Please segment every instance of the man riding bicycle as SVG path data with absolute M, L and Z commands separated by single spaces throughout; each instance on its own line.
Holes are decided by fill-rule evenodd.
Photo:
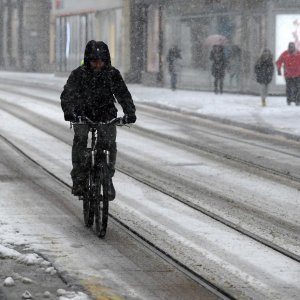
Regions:
M 91 40 L 86 45 L 84 56 L 84 64 L 72 71 L 61 95 L 61 104 L 64 114 L 65 121 L 77 122 L 79 116 L 87 117 L 94 122 L 107 122 L 117 117 L 117 110 L 114 103 L 116 98 L 123 110 L 124 114 L 123 123 L 133 123 L 136 121 L 135 108 L 131 95 L 119 71 L 115 68 L 111 66 L 111 60 L 108 47 L 104 42 Z M 74 124 L 74 137 L 72 149 L 72 160 L 73 168 L 71 172 L 73 183 L 72 193 L 76 196 L 82 196 L 84 193 L 85 183 L 87 179 L 86 168 L 84 164 L 84 156 L 88 138 L 89 128 L 88 124 L 82 125 Z M 103 147 L 110 151 L 110 158 L 109 171 L 110 175 L 108 196 L 110 201 L 115 198 L 115 190 L 112 181 L 114 175 L 117 149 L 116 146 L 116 126 L 107 126 L 98 131 L 98 139 L 102 143 L 98 147 Z

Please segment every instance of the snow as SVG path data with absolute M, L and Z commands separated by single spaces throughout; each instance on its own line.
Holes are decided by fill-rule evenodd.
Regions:
M 9 287 L 16 285 L 15 284 L 15 283 L 12 277 L 7 277 L 4 281 L 4 286 Z
M 38 265 L 43 266 L 51 264 L 46 261 L 37 254 L 36 253 L 26 254 L 24 255 L 13 249 L 3 245 L 3 238 L 7 238 L 7 236 L 1 236 L 0 243 L 0 259 L 15 259 L 19 262 L 29 266 L 30 265 Z M 90 298 L 85 294 L 81 292 L 69 292 L 62 289 L 58 289 L 57 293 L 59 297 L 59 300 L 65 300 L 69 299 L 78 300 L 89 300 Z M 15 282 L 13 278 L 17 279 L 21 279 L 24 284 L 32 284 L 31 278 L 23 277 L 16 273 L 13 273 L 13 277 L 8 277 L 4 280 L 3 285 L 7 287 L 15 286 Z M 25 291 L 22 295 L 22 299 L 32 299 L 32 296 L 29 291 Z M 52 267 L 48 267 L 45 271 L 46 273 L 50 273 L 50 275 L 56 274 L 56 270 Z M 50 293 L 45 291 L 44 297 L 49 299 Z
M 57 292 L 58 297 L 59 295 L 59 300 L 66 300 L 70 299 L 77 300 L 89 300 L 89 298 L 84 293 L 80 292 L 77 293 L 72 291 L 73 292 L 66 291 L 63 289 L 58 289 Z
M 297 287 L 298 281 L 299 267 L 295 265 L 288 267 L 289 259 L 281 258 L 275 253 L 253 242 L 249 243 L 241 237 L 236 238 L 237 234 L 218 226 L 213 227 L 208 217 L 200 219 L 187 208 L 166 198 L 158 199 L 156 194 L 153 201 L 137 203 L 132 199 L 114 204 L 112 211 L 116 210 L 128 212 L 127 218 L 134 215 L 143 220 L 144 224 L 138 224 L 146 233 L 148 228 L 155 228 L 164 233 L 165 240 L 162 237 L 162 243 L 172 242 L 177 244 L 180 252 L 189 249 L 225 268 L 230 273 L 243 278 L 253 286 L 268 290 L 268 285 L 264 286 L 269 279 L 255 278 L 252 274 L 256 272 L 247 272 L 247 258 L 251 256 L 256 257 L 251 267 L 258 266 L 257 270 L 260 275 L 272 276 L 279 281 L 284 281 Z M 174 92 L 164 88 L 145 87 L 140 85 L 128 85 L 135 100 L 141 103 L 149 102 L 178 110 L 206 115 L 248 124 L 257 125 L 299 135 L 300 131 L 299 116 L 300 111 L 298 107 L 292 106 L 286 106 L 284 97 L 269 97 L 268 106 L 264 108 L 260 107 L 260 100 L 258 96 L 223 94 L 225 95 L 216 95 L 207 92 L 185 91 L 179 90 Z M 45 271 L 50 273 L 55 270 L 45 261 L 36 254 L 23 255 L 9 247 L 15 243 L 26 244 L 26 240 L 8 239 L 0 241 L 0 257 L 17 259 L 25 264 L 35 264 L 45 267 Z M 153 154 L 166 157 L 168 165 L 178 163 L 178 157 L 181 157 L 183 163 L 191 163 L 196 160 L 192 155 L 186 156 L 181 149 L 170 151 L 165 145 L 163 149 L 158 141 L 147 143 L 148 153 L 142 146 L 138 147 L 141 156 L 147 157 L 150 161 L 154 159 L 148 152 L 153 148 Z M 66 78 L 56 78 L 52 75 L 43 74 L 39 79 L 37 74 L 31 74 L 27 77 L 32 82 L 41 83 L 45 81 L 54 86 L 62 85 Z M 200 167 L 193 167 L 198 173 L 202 172 L 203 177 L 221 174 L 220 168 L 212 163 L 207 166 L 207 160 Z M 88 299 L 84 293 L 61 291 L 58 295 L 60 300 L 72 299 L 79 300 L 84 300 Z M 235 265 L 228 264 L 227 259 L 221 260 L 217 252 L 226 249 L 228 253 L 233 253 L 240 262 Z M 134 199 L 140 199 L 145 200 L 146 196 L 151 194 L 139 189 L 135 182 L 136 187 L 129 195 L 135 195 Z M 130 133 L 125 133 L 120 139 L 123 148 L 134 147 L 139 143 L 145 143 L 142 138 L 128 146 L 125 142 Z M 38 138 L 37 129 L 31 128 L 26 135 L 31 135 L 42 142 L 50 143 L 53 138 Z M 69 153 L 69 145 L 57 145 L 54 140 L 52 146 L 59 153 Z M 272 195 L 272 182 L 259 186 L 261 193 Z M 296 199 L 290 190 L 290 198 L 282 200 L 273 196 L 277 204 L 281 203 L 283 209 L 290 199 Z M 66 159 L 57 165 L 57 157 L 53 164 L 64 168 L 63 178 L 67 178 L 65 165 L 69 163 Z M 235 176 L 239 182 L 250 179 L 233 173 L 225 179 L 229 181 Z M 178 220 L 183 215 L 187 216 L 180 223 L 178 227 L 167 226 L 174 220 Z M 50 107 L 44 108 L 36 102 L 35 109 L 40 113 L 48 111 Z M 206 250 L 201 243 L 214 246 L 215 252 Z M 50 116 L 59 122 L 63 122 L 55 111 Z M 187 231 L 196 238 L 191 240 L 184 237 Z M 23 97 L 19 104 L 27 107 L 28 103 Z M 8 232 L 4 236 L 13 238 L 15 232 Z M 164 223 L 158 222 L 158 216 L 163 216 Z M 258 179 L 253 176 L 252 181 L 258 186 Z M 10 102 L 19 99 L 9 96 Z M 17 73 L 13 73 L 13 79 L 18 79 Z M 225 180 L 222 188 L 223 192 L 227 184 Z M 126 180 L 122 180 L 120 184 L 126 185 Z M 199 238 L 200 232 L 206 238 Z M 280 270 L 284 270 L 288 273 L 282 274 Z M 24 74 L 18 78 L 24 80 Z M 182 214 L 183 210 L 188 210 L 186 214 Z M 148 218 L 151 214 L 157 218 Z M 219 249 L 216 245 L 221 245 L 224 247 Z M 18 134 L 25 135 L 24 133 L 15 133 L 15 137 Z M 210 234 L 208 234 L 208 226 L 210 226 Z M 187 175 L 190 168 L 186 167 Z M 24 137 L 30 143 L 29 137 Z M 4 232 L 0 230 L 0 236 Z M 20 135 L 18 141 L 22 140 Z M 27 128 L 24 124 L 22 128 Z M 67 151 L 60 150 L 66 148 Z
M 0 245 L 0 259 L 11 258 L 18 258 L 21 254 L 19 252 L 2 245 Z
M 24 277 L 23 276 L 22 281 L 24 284 L 31 284 L 33 282 L 30 278 Z
M 29 266 L 34 265 L 44 266 L 45 264 L 45 260 L 37 254 L 36 253 L 22 254 L 19 252 L 9 247 L 3 245 L 3 236 L 1 236 L 0 243 L 0 259 L 14 259 L 18 262 Z M 55 269 L 52 267 L 48 267 L 45 272 L 50 273 Z
M 128 84 L 128 87 L 133 96 L 134 100 L 138 103 L 150 103 L 179 111 L 186 112 L 238 123 L 244 125 L 267 128 L 272 131 L 278 131 L 285 133 L 296 135 L 300 135 L 300 124 L 299 120 L 300 114 L 300 107 L 295 107 L 294 103 L 288 107 L 286 103 L 286 97 L 282 96 L 269 96 L 267 99 L 267 107 L 262 107 L 260 97 L 261 96 L 233 94 L 226 93 L 221 95 L 216 95 L 211 92 L 180 90 L 173 91 L 167 88 L 153 87 L 148 87 L 137 84 Z M 5 72 L 0 72 L 0 79 L 9 80 L 16 80 L 26 82 L 40 86 L 49 86 L 61 91 L 67 79 L 66 77 L 56 77 L 52 74 L 26 73 L 26 77 L 23 73 Z M 258 84 L 257 89 L 254 93 L 260 91 L 260 87 Z
M 229 94 L 216 95 L 210 92 L 191 91 L 181 90 L 172 91 L 165 88 L 159 88 L 147 87 L 140 85 L 129 85 L 129 88 L 133 95 L 135 101 L 148 103 L 157 104 L 167 108 L 175 109 L 184 112 L 195 113 L 201 115 L 208 116 L 224 120 L 257 126 L 292 134 L 300 135 L 300 125 L 298 121 L 300 114 L 300 107 L 295 107 L 294 104 L 287 106 L 285 97 L 281 96 L 267 97 L 267 107 L 262 107 L 260 97 L 251 95 Z
M 21 253 L 17 260 L 19 262 L 28 265 L 40 265 L 41 262 L 44 261 L 43 258 L 39 257 L 40 256 L 35 253 L 31 253 L 31 254 L 22 255 Z
M 30 292 L 29 291 L 25 291 L 22 295 L 22 299 L 32 299 L 33 298 Z
M 77 300 L 89 300 L 88 296 L 85 294 L 81 292 L 76 293 L 74 292 L 68 292 L 64 295 L 59 297 L 59 300 L 66 300 L 70 299 Z

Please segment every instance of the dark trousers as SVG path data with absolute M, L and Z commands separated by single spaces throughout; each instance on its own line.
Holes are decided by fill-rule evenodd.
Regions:
M 223 93 L 223 87 L 224 77 L 215 77 L 214 84 L 214 91 L 217 95 L 218 92 Z
M 71 172 L 71 176 L 73 180 L 81 181 L 85 179 L 87 175 L 86 170 L 87 170 L 84 158 L 85 154 L 85 150 L 87 146 L 89 130 L 89 126 L 84 124 L 80 125 L 76 124 L 78 125 L 74 125 L 74 137 L 72 149 L 72 160 L 73 168 Z M 104 125 L 98 128 L 98 143 L 96 146 L 97 149 L 104 149 L 110 151 L 110 166 L 109 164 L 111 178 L 113 177 L 115 170 L 115 165 L 117 152 L 116 143 L 116 127 Z
M 172 90 L 175 90 L 177 85 L 177 74 L 173 72 L 170 73 L 171 82 L 171 86 Z
M 300 77 L 295 77 L 297 78 L 286 78 L 286 87 L 287 103 L 290 104 L 291 102 L 295 102 L 298 105 L 300 105 Z

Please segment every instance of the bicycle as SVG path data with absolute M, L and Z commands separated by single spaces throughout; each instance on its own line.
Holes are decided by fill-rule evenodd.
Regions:
M 97 142 L 97 131 L 100 126 L 122 126 L 127 125 L 123 122 L 123 118 L 116 118 L 106 123 L 100 122 L 94 122 L 86 117 L 78 117 L 78 122 L 71 123 L 71 125 L 89 125 L 89 132 L 91 132 L 91 146 L 86 148 L 85 157 L 85 164 L 88 168 L 87 173 L 88 173 L 85 190 L 83 196 L 79 196 L 79 200 L 83 200 L 83 212 L 85 227 L 91 228 L 95 222 L 96 233 L 100 238 L 104 238 L 106 234 L 108 219 L 109 204 L 108 193 L 109 170 L 110 154 L 109 150 L 96 148 Z

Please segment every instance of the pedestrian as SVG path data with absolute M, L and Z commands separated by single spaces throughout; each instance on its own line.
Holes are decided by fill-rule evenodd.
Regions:
M 210 55 L 210 59 L 213 63 L 212 64 L 212 74 L 215 80 L 214 81 L 214 90 L 215 94 L 221 93 L 222 95 L 223 91 L 223 85 L 225 73 L 226 65 L 226 60 L 225 56 L 224 47 L 223 45 L 213 45 L 212 51 L 211 51 Z
M 229 49 L 228 53 L 227 66 L 227 71 L 229 75 L 229 85 L 231 89 L 233 85 L 233 81 L 235 81 L 235 87 L 238 88 L 239 86 L 240 79 L 241 61 L 241 50 L 239 46 L 237 45 L 232 45 Z
M 178 59 L 182 59 L 181 55 L 180 50 L 177 46 L 174 46 L 169 49 L 167 57 L 168 67 L 169 72 L 170 76 L 171 89 L 176 91 L 177 83 L 178 63 Z
M 78 116 L 87 117 L 94 122 L 107 122 L 117 117 L 117 109 L 115 106 L 115 98 L 119 102 L 125 115 L 123 118 L 124 123 L 133 123 L 136 121 L 135 108 L 131 95 L 119 71 L 111 65 L 111 60 L 108 47 L 104 42 L 91 40 L 86 45 L 84 56 L 84 64 L 72 71 L 61 95 L 61 104 L 64 114 L 65 121 L 78 122 Z M 76 196 L 80 196 L 84 194 L 85 183 L 87 179 L 84 156 L 87 145 L 89 129 L 89 125 L 74 124 L 74 137 L 72 149 L 72 160 L 73 168 L 71 172 L 73 183 L 72 193 Z M 98 141 L 100 141 L 97 147 L 106 147 L 110 151 L 111 159 L 109 167 L 109 200 L 115 199 L 115 191 L 112 180 L 115 172 L 115 166 L 117 150 L 116 145 L 116 126 L 108 126 L 98 131 Z
M 288 46 L 288 50 L 284 51 L 280 56 L 276 63 L 278 75 L 281 76 L 281 68 L 284 64 L 284 75 L 286 82 L 286 86 L 287 104 L 290 105 L 294 101 L 298 107 L 300 104 L 300 52 L 296 48 L 294 42 L 290 42 Z
M 274 71 L 273 56 L 270 50 L 271 49 L 264 49 L 261 55 L 258 59 L 255 65 L 254 69 L 256 77 L 256 81 L 260 84 L 261 84 L 261 95 L 262 107 L 266 106 L 266 98 L 268 94 L 268 87 L 270 83 L 272 80 Z

